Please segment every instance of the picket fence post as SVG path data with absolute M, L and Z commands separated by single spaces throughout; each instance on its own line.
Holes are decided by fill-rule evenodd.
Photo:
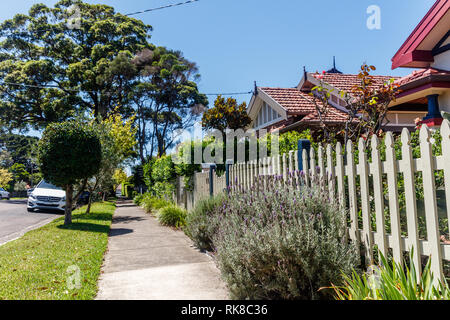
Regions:
M 430 132 L 427 126 L 423 125 L 420 131 L 420 145 L 422 165 L 423 183 L 425 211 L 427 232 L 427 236 L 431 252 L 431 270 L 434 274 L 437 280 L 442 281 L 444 280 L 443 276 L 442 259 L 441 246 L 436 198 L 435 173 L 435 167 L 433 159 L 432 148 L 430 140 L 431 137 Z

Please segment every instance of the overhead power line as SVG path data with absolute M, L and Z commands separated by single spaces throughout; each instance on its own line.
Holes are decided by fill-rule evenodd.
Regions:
M 183 2 L 152 8 L 139 11 L 135 12 L 126 14 L 123 15 L 125 16 L 132 16 L 146 13 L 159 10 L 185 5 L 201 1 L 199 0 L 191 0 Z M 27 34 L 41 32 L 53 31 L 54 27 L 51 28 L 32 31 L 28 31 L 12 32 L 6 36 L 23 34 Z M 96 21 L 102 21 L 106 21 L 109 19 L 101 19 Z M 76 29 L 67 29 L 70 30 L 78 30 Z
M 225 96 L 244 95 L 252 94 L 254 92 L 252 91 L 247 91 L 249 92 L 244 92 L 228 93 L 209 93 L 204 95 L 211 96 L 216 96 L 220 95 Z
M 167 5 L 159 7 L 153 8 L 135 12 L 133 13 L 125 14 L 125 16 L 129 16 L 141 14 L 153 11 L 169 8 L 180 6 L 193 3 L 200 1 L 201 0 L 191 0 L 187 1 L 174 4 Z

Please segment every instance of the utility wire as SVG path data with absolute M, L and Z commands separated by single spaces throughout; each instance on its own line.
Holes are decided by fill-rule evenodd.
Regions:
M 253 92 L 254 91 L 250 91 L 248 92 L 244 92 L 228 93 L 214 93 L 206 94 L 204 95 L 211 96 L 216 96 L 220 95 L 225 96 L 244 95 L 252 94 Z
M 0 85 L 7 85 L 25 87 L 30 88 L 43 89 L 47 89 L 51 88 L 58 89 L 62 91 L 76 92 L 95 93 L 97 93 L 97 91 L 90 91 L 78 89 L 64 89 L 56 85 L 32 85 L 17 83 L 10 82 L 0 81 Z M 248 92 L 224 93 L 209 93 L 204 95 L 211 96 L 216 96 L 220 95 L 225 96 L 244 95 L 253 94 L 253 90 Z M 110 92 L 103 92 L 106 93 L 112 93 Z
M 199 0 L 190 0 L 188 1 L 182 2 L 163 6 L 147 9 L 144 10 L 126 14 L 122 15 L 125 16 L 132 16 L 136 15 L 150 12 L 164 9 L 169 8 L 176 7 L 193 3 L 201 1 Z M 34 31 L 30 31 L 12 32 L 6 36 L 18 35 L 23 34 L 21 35 L 27 34 L 41 32 L 53 31 L 55 27 L 51 27 L 53 28 L 46 29 L 42 29 Z M 97 22 L 110 20 L 108 19 L 99 19 L 101 20 L 97 20 Z M 70 29 L 70 28 L 67 30 L 78 30 L 76 29 Z
M 125 15 L 125 16 L 129 16 L 141 14 L 153 11 L 169 8 L 180 6 L 193 3 L 200 1 L 201 0 L 191 0 L 187 1 L 174 4 L 167 5 L 150 9 L 148 9 L 132 13 L 126 14 Z

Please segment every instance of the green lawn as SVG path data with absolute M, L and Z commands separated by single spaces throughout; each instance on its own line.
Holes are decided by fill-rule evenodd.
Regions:
M 115 203 L 111 202 L 95 203 L 89 215 L 82 214 L 85 209 L 74 210 L 73 224 L 68 227 L 63 226 L 63 216 L 43 227 L 29 232 L 21 238 L 6 244 L 0 247 L 0 300 L 7 300 L 24 299 L 28 300 L 41 299 L 50 300 L 78 299 L 93 299 L 97 292 L 97 283 L 104 254 L 106 250 L 112 216 L 115 210 Z M 76 269 L 80 270 L 80 281 L 76 282 L 74 273 Z

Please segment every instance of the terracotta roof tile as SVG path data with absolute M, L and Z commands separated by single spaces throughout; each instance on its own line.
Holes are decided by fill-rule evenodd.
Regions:
M 323 117 L 323 119 L 325 123 L 341 123 L 346 121 L 347 119 L 347 114 L 344 112 L 333 108 L 328 111 Z M 318 114 L 316 110 L 315 111 L 307 116 L 300 121 L 302 122 L 320 122 L 320 119 Z
M 428 76 L 435 75 L 450 75 L 450 71 L 441 70 L 433 68 L 429 68 L 427 69 L 422 69 L 413 71 L 411 74 L 399 79 L 397 79 L 395 83 L 401 86 L 412 82 Z
M 336 88 L 340 90 L 350 91 L 353 86 L 361 84 L 358 75 L 346 74 L 326 73 L 322 74 L 317 73 L 311 75 L 318 79 L 323 75 L 323 81 Z M 387 76 L 373 76 L 374 83 L 374 87 L 378 87 L 382 85 L 386 82 L 391 79 L 399 79 L 399 77 Z
M 274 100 L 284 108 L 291 114 L 296 114 L 307 115 L 316 110 L 315 106 L 313 102 L 312 97 L 307 94 L 300 91 L 296 88 L 274 88 L 262 87 L 258 89 L 260 89 Z

